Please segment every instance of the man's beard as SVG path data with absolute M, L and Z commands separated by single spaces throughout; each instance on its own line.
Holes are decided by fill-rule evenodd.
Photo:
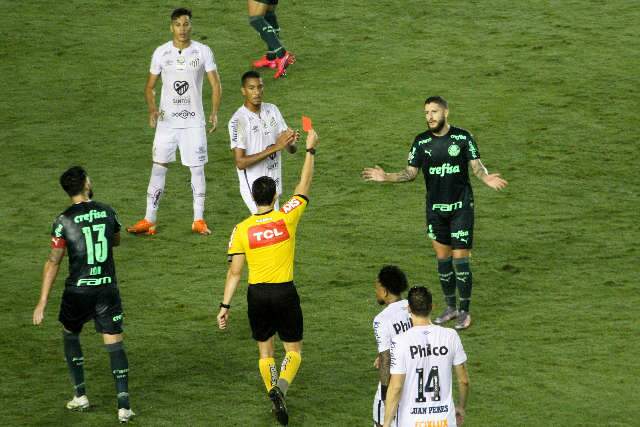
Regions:
M 439 133 L 443 128 L 445 124 L 445 123 L 444 119 L 440 120 L 439 120 L 437 124 L 434 128 L 430 128 L 431 131 L 435 133 Z
M 90 189 L 88 193 L 88 198 L 91 199 L 93 198 L 93 194 L 94 194 L 92 189 Z
M 377 303 L 380 305 L 385 305 L 385 301 L 380 299 L 377 299 Z

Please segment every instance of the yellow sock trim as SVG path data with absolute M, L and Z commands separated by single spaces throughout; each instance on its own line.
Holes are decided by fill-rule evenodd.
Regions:
M 265 386 L 268 392 L 277 383 L 278 375 L 276 368 L 275 358 L 267 358 L 259 359 L 259 370 Z
M 301 363 L 301 353 L 291 351 L 286 353 L 281 366 L 280 378 L 285 380 L 288 384 L 292 383 L 297 373 Z

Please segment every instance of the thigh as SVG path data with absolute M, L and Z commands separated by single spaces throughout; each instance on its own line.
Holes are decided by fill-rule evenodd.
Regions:
M 275 308 L 275 316 L 276 328 L 281 341 L 286 342 L 298 342 L 303 340 L 303 317 L 299 297 L 295 285 L 290 285 L 275 285 L 281 286 L 274 302 Z
M 175 129 L 167 127 L 157 126 L 153 144 L 152 158 L 154 162 L 164 164 L 176 161 L 176 151 L 178 144 L 176 132 L 179 129 Z
M 277 4 L 277 0 L 273 3 L 271 2 L 274 0 L 248 0 L 248 12 L 249 16 L 264 16 L 266 13 L 270 4 L 276 4 Z
M 61 301 L 59 316 L 59 320 L 67 331 L 75 333 L 81 332 L 84 324 L 94 317 L 96 300 L 95 293 L 91 290 L 84 290 L 80 292 L 69 289 L 65 289 Z
M 247 296 L 248 316 L 253 339 L 257 341 L 262 342 L 269 340 L 275 334 L 276 330 L 269 292 L 271 285 L 248 285 Z
M 123 333 L 123 319 L 124 315 L 118 288 L 114 286 L 110 286 L 101 288 L 98 295 L 95 307 L 95 327 L 97 332 L 104 334 L 114 335 Z
M 474 215 L 473 208 L 463 208 L 465 209 L 460 209 L 455 212 L 451 220 L 450 229 L 450 235 L 453 249 L 471 249 L 473 241 Z
M 205 127 L 198 127 L 196 128 L 190 128 L 178 129 L 178 144 L 180 151 L 180 156 L 182 164 L 188 167 L 202 166 L 208 162 L 207 143 L 206 131 Z

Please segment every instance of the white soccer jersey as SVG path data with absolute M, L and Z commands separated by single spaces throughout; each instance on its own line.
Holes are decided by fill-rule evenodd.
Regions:
M 408 301 L 405 299 L 390 304 L 375 317 L 373 323 L 373 328 L 379 354 L 391 348 L 392 341 L 395 336 L 404 332 L 411 328 L 411 320 L 408 311 Z M 384 403 L 381 399 L 381 385 L 379 381 L 373 405 L 373 420 L 379 424 L 383 424 L 384 418 Z
M 244 149 L 246 155 L 256 154 L 275 144 L 278 135 L 288 128 L 279 110 L 274 104 L 262 103 L 260 113 L 254 113 L 243 105 L 234 114 L 230 120 L 228 126 L 231 149 L 238 148 Z M 268 176 L 274 179 L 276 183 L 276 191 L 278 196 L 282 194 L 281 163 L 281 152 L 279 151 L 267 158 L 243 170 L 237 169 L 241 193 L 251 195 L 251 186 L 256 179 L 262 176 Z
M 406 374 L 405 380 L 396 418 L 397 427 L 407 427 L 456 426 L 455 410 L 452 392 L 452 366 L 464 363 L 467 358 L 458 334 L 454 329 L 441 327 L 436 325 L 415 326 L 405 333 L 395 338 L 391 348 L 391 374 Z
M 162 85 L 160 104 L 160 115 L 158 124 L 163 127 L 180 128 L 201 127 L 205 126 L 205 118 L 202 101 L 202 90 L 204 73 L 217 69 L 212 50 L 204 44 L 194 41 L 187 48 L 180 50 L 170 41 L 160 46 L 154 51 L 151 62 L 150 73 L 157 75 L 161 75 Z

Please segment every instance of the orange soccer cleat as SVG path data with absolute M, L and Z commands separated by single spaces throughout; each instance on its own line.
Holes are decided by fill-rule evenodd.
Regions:
M 274 75 L 274 79 L 277 79 L 283 76 L 286 76 L 286 71 L 288 67 L 296 61 L 295 55 L 287 51 L 284 56 L 280 58 L 275 58 L 276 68 L 276 72 Z
M 203 219 L 199 219 L 201 220 L 197 220 L 192 223 L 192 231 L 199 234 L 204 235 L 209 235 L 213 233 L 211 231 L 208 227 L 206 223 Z
M 145 219 L 142 219 L 132 226 L 127 228 L 127 232 L 135 234 L 139 234 L 152 235 L 156 234 L 156 223 L 153 223 Z
M 260 59 L 253 61 L 253 66 L 256 68 L 270 68 L 274 69 L 277 67 L 275 59 L 272 60 L 268 59 L 266 55 L 263 55 Z

